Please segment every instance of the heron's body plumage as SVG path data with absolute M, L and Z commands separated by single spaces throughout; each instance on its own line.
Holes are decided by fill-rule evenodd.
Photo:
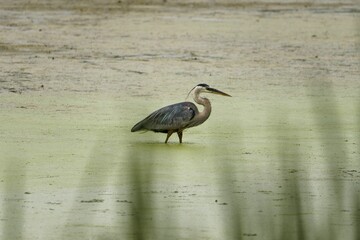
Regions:
M 195 104 L 191 102 L 181 102 L 164 107 L 152 113 L 147 117 L 135 125 L 131 130 L 132 132 L 144 130 L 150 130 L 156 132 L 161 132 L 166 133 L 170 130 L 175 131 L 187 128 L 192 125 L 192 121 L 199 112 Z

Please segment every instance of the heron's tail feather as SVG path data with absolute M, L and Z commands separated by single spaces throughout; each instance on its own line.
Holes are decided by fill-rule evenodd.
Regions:
M 131 132 L 135 132 L 138 131 L 143 130 L 143 122 L 142 121 L 133 126 L 133 129 L 132 127 Z

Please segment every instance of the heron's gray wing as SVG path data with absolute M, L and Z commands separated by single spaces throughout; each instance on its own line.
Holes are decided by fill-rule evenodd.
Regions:
M 167 106 L 156 111 L 151 114 L 146 118 L 134 126 L 132 130 L 136 131 L 142 129 L 155 131 L 162 132 L 166 132 L 169 130 L 175 130 L 185 128 L 198 112 L 197 108 L 194 103 L 188 102 L 179 103 Z

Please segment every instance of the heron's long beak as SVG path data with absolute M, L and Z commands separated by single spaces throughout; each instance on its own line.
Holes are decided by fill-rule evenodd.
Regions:
M 209 87 L 207 88 L 206 88 L 210 93 L 217 94 L 219 95 L 231 97 L 232 96 L 228 94 L 216 89 Z

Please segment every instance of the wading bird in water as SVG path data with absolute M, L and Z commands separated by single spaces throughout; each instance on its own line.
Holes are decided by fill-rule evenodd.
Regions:
M 149 130 L 156 132 L 167 133 L 165 143 L 167 143 L 170 136 L 175 132 L 177 133 L 179 138 L 179 142 L 182 143 L 183 130 L 187 128 L 194 127 L 199 125 L 206 121 L 210 115 L 211 111 L 211 106 L 210 101 L 206 98 L 199 95 L 202 93 L 211 93 L 230 97 L 230 95 L 210 87 L 206 84 L 198 84 L 189 92 L 188 96 L 194 90 L 193 98 L 196 103 L 201 105 L 204 107 L 201 113 L 193 102 L 184 102 L 178 103 L 164 107 L 152 113 L 147 117 L 135 125 L 130 131 L 133 132 L 144 130 L 146 131 Z

